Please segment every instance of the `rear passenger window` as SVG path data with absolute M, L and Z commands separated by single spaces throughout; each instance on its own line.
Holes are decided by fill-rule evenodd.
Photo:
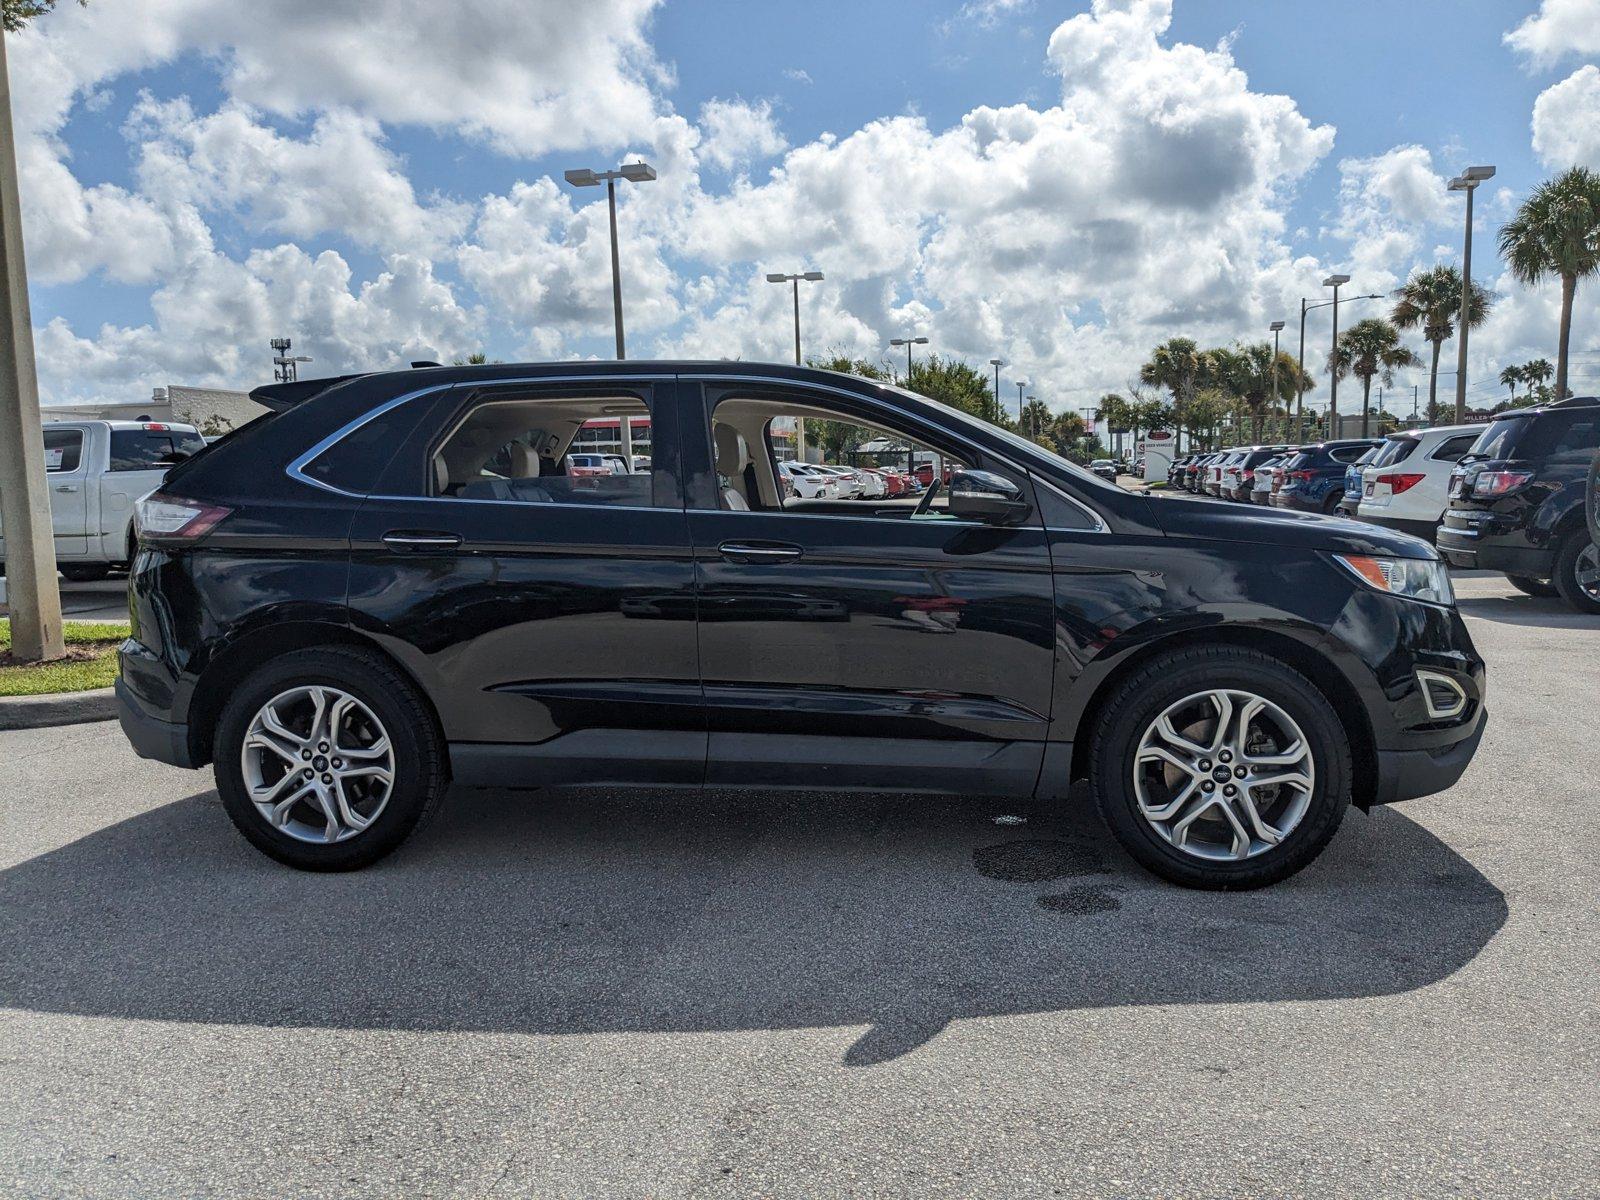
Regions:
M 1446 439 L 1430 456 L 1433 460 L 1456 462 L 1468 452 L 1478 435 L 1474 433 L 1470 433 Z
M 45 459 L 47 473 L 68 472 L 74 471 L 80 466 L 83 444 L 83 434 L 81 430 L 69 429 L 46 429 L 43 434 Z
M 1338 447 L 1329 451 L 1330 456 L 1339 463 L 1348 464 L 1356 462 L 1363 458 L 1368 452 L 1368 447 L 1363 446 Z
M 161 470 L 183 461 L 204 447 L 204 441 L 196 434 L 157 429 L 137 429 L 133 430 L 113 430 L 110 437 L 110 471 L 124 471 Z
M 515 396 L 502 393 L 477 397 L 431 453 L 428 476 L 431 495 L 443 499 L 526 504 L 637 507 L 678 507 L 681 502 L 670 477 L 625 469 L 634 456 L 652 456 L 652 419 L 645 393 Z

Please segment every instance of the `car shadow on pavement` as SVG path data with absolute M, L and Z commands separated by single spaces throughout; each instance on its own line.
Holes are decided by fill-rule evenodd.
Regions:
M 21 1009 L 125 1018 L 280 1026 L 570 1033 L 773 1029 L 871 1025 L 843 1055 L 859 1067 L 898 1058 L 961 1018 L 1115 1006 L 1340 999 L 1401 993 L 1442 979 L 1472 960 L 1507 919 L 1505 896 L 1443 842 L 1398 811 L 1352 812 L 1324 858 L 1292 880 L 1261 892 L 1222 894 L 1178 890 L 1139 871 L 1103 831 L 1080 785 L 1066 811 L 1049 814 L 992 801 L 880 796 L 453 792 L 440 819 L 384 863 L 354 875 L 301 874 L 260 857 L 232 830 L 213 791 L 168 804 L 0 872 L 0 1003 Z M 1027 814 L 1026 825 L 998 826 L 994 816 Z
M 1519 597 L 1457 597 L 1457 607 L 1463 615 L 1507 624 L 1536 628 L 1600 628 L 1600 620 L 1593 615 L 1578 612 L 1563 600 L 1554 598 Z

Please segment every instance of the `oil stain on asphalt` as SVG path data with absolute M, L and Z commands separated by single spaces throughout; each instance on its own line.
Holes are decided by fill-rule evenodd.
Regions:
M 1109 874 L 1111 870 L 1093 845 L 1057 839 L 1012 840 L 973 850 L 973 863 L 976 870 L 987 878 L 1016 883 L 1042 883 L 1065 878 Z M 1061 893 L 1037 897 L 1037 904 L 1049 912 L 1080 916 L 1119 910 L 1122 904 L 1113 893 L 1124 890 L 1115 884 L 1088 884 L 1074 886 Z

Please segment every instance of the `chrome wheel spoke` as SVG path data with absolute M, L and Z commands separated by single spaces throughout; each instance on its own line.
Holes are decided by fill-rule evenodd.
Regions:
M 1275 766 L 1286 766 L 1298 763 L 1307 756 L 1307 751 L 1302 741 L 1296 740 L 1286 750 L 1271 754 L 1251 754 L 1241 750 L 1241 758 L 1246 765 L 1254 767 Z
M 1183 736 L 1173 725 L 1169 713 L 1163 713 L 1157 720 L 1155 727 L 1166 742 L 1190 755 L 1198 757 L 1209 753 L 1209 748 Z
M 1310 790 L 1312 783 L 1310 775 L 1300 771 L 1289 771 L 1276 774 L 1251 777 L 1246 786 L 1250 790 L 1266 786 L 1283 785 L 1294 787 L 1306 791 Z
M 268 815 L 269 821 L 276 827 L 283 828 L 292 809 L 300 802 L 310 796 L 314 789 L 314 784 L 306 783 L 272 807 Z
M 1168 821 L 1175 817 L 1179 811 L 1195 797 L 1200 795 L 1200 780 L 1190 779 L 1177 796 L 1165 804 L 1157 806 L 1145 806 L 1141 800 L 1141 807 L 1147 817 L 1153 821 Z
M 1248 791 L 1240 797 L 1240 805 L 1255 836 L 1270 845 L 1277 845 L 1282 841 L 1283 832 L 1263 819 L 1251 795 Z

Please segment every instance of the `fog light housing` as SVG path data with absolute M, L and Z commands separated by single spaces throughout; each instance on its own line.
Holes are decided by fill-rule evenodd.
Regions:
M 1449 720 L 1460 716 L 1467 706 L 1468 698 L 1463 688 L 1449 675 L 1426 669 L 1418 669 L 1415 673 L 1420 686 L 1428 714 L 1432 720 Z

